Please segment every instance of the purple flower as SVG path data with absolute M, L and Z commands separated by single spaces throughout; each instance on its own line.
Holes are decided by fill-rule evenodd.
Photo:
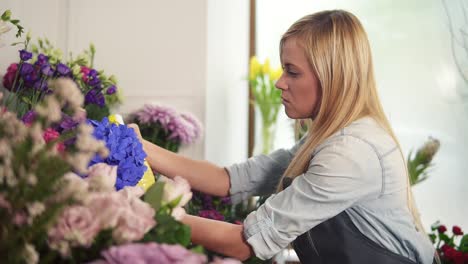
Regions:
M 178 115 L 177 117 L 170 122 L 167 127 L 168 131 L 170 131 L 171 132 L 168 138 L 169 139 L 179 139 L 182 144 L 188 144 L 192 143 L 195 139 L 195 132 L 193 126 L 187 121 Z
M 101 81 L 98 77 L 94 77 L 89 79 L 88 80 L 88 84 L 93 87 L 96 88 L 100 88 L 101 86 Z
M 41 71 L 43 75 L 48 76 L 52 76 L 54 72 L 54 71 L 50 65 L 48 64 L 43 64 L 41 67 Z
M 57 72 L 59 76 L 65 76 L 69 75 L 71 71 L 69 67 L 66 65 L 62 63 L 58 63 L 57 66 Z
M 221 200 L 221 202 L 222 204 L 227 205 L 231 204 L 231 198 L 229 197 L 223 197 Z
M 108 118 L 104 118 L 101 122 L 90 120 L 91 125 L 93 125 L 95 129 L 93 133 L 94 137 L 105 142 L 106 146 L 109 150 L 109 156 L 104 159 L 97 155 L 90 162 L 89 166 L 102 162 L 111 165 L 118 165 L 116 185 L 117 191 L 125 186 L 135 186 L 142 177 L 147 168 L 144 164 L 144 160 L 147 154 L 143 151 L 143 147 L 133 129 L 129 128 L 124 125 L 117 125 L 109 123 Z
M 21 66 L 20 74 L 24 81 L 26 86 L 28 87 L 32 87 L 37 79 L 38 79 L 38 74 L 35 72 L 34 67 L 32 64 L 24 62 Z
M 79 123 L 71 117 L 67 115 L 64 114 L 62 118 L 62 120 L 59 126 L 62 130 L 63 131 L 67 131 L 76 128 Z
M 162 245 L 152 242 L 144 244 L 142 243 L 127 244 L 119 246 L 114 246 L 101 253 L 105 260 L 104 262 L 95 262 L 97 263 L 120 264 L 133 263 L 148 264 L 152 263 L 167 264 L 179 264 L 186 263 L 197 264 L 206 263 L 206 256 L 194 253 L 179 245 L 168 245 L 162 244 Z
M 95 69 L 91 69 L 88 74 L 88 77 L 96 78 L 98 77 L 98 73 Z
M 48 58 L 47 56 L 43 54 L 39 54 L 37 58 L 37 60 L 35 64 L 39 66 L 41 66 L 47 64 L 48 64 Z
M 224 220 L 224 216 L 218 211 L 213 209 L 211 210 L 200 210 L 199 212 L 199 216 L 205 218 L 222 221 Z
M 111 85 L 113 86 L 108 87 L 106 91 L 107 94 L 110 95 L 114 94 L 117 90 L 116 86 L 115 85 Z
M 91 89 L 85 96 L 85 105 L 92 104 L 99 105 L 97 106 L 104 107 L 105 103 L 105 99 L 103 94 L 99 91 L 95 89 Z
M 197 138 L 201 135 L 202 131 L 202 127 L 200 122 L 196 117 L 189 113 L 181 113 L 181 117 L 190 123 L 193 127 L 194 133 L 194 137 Z
M 23 61 L 27 61 L 32 58 L 32 53 L 27 51 L 23 49 L 24 50 L 21 50 L 19 51 L 21 60 Z
M 31 110 L 27 112 L 22 118 L 23 123 L 27 125 L 31 124 L 35 121 L 37 117 L 37 113 L 35 111 Z
M 28 63 L 23 63 L 21 66 L 21 68 L 20 73 L 22 77 L 24 77 L 33 73 L 34 72 L 34 68 L 32 64 Z
M 135 114 L 140 123 L 146 124 L 159 123 L 163 129 L 168 130 L 167 126 L 177 115 L 176 111 L 170 107 L 153 105 L 145 105 L 142 109 L 136 112 Z
M 138 124 L 147 125 L 154 128 L 155 131 L 164 130 L 167 138 L 161 139 L 167 142 L 173 142 L 178 145 L 183 144 L 189 144 L 194 142 L 201 133 L 201 125 L 194 117 L 188 114 L 178 114 L 172 107 L 157 105 L 148 105 L 148 104 L 139 110 L 131 114 Z
M 44 91 L 48 90 L 48 88 L 47 81 L 45 81 L 40 79 L 38 80 L 33 84 L 33 88 L 39 91 Z

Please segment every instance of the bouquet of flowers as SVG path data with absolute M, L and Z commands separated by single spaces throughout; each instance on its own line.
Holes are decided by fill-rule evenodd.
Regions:
M 89 48 L 75 58 L 70 56 L 70 60 L 66 63 L 62 57 L 62 52 L 54 47 L 47 38 L 46 40 L 39 39 L 37 45 L 34 44 L 30 45 L 31 38 L 28 34 L 24 43 L 25 48 L 19 51 L 19 62 L 10 64 L 3 78 L 3 87 L 11 92 L 6 102 L 8 108 L 18 113 L 18 116 L 21 117 L 41 101 L 48 94 L 52 92 L 48 85 L 48 81 L 62 77 L 71 78 L 76 82 L 81 92 L 85 97 L 84 107 L 89 118 L 100 120 L 104 117 L 109 115 L 111 108 L 116 106 L 121 103 L 121 99 L 117 89 L 117 82 L 114 76 L 107 77 L 104 72 L 93 69 L 93 62 L 96 52 L 95 47 L 91 44 Z
M 443 264 L 461 264 L 468 263 L 468 235 L 464 234 L 462 230 L 459 226 L 452 226 L 452 235 L 447 234 L 447 227 L 438 223 L 433 224 L 431 228 L 432 232 L 429 236 L 435 247 Z
M 61 119 L 61 108 L 66 108 L 75 116 L 80 114 L 79 107 L 84 97 L 76 96 L 72 88 L 56 85 L 50 88 L 55 91 L 54 95 L 49 96 L 42 102 L 35 107 L 37 118 L 27 125 L 17 119 L 16 114 L 8 111 L 4 107 L 0 113 L 0 215 L 1 219 L 0 246 L 0 255 L 9 263 L 16 263 L 25 261 L 34 263 L 37 258 L 37 252 L 43 250 L 47 235 L 48 226 L 62 209 L 73 202 L 72 196 L 68 193 L 67 182 L 63 176 L 67 172 L 71 170 L 83 170 L 81 159 L 89 159 L 98 152 L 103 156 L 107 155 L 104 145 L 94 139 L 84 123 L 75 130 L 61 136 L 54 132 L 53 125 Z M 85 146 L 78 144 L 65 144 L 67 138 L 76 137 L 78 142 L 83 140 L 91 143 Z
M 143 138 L 157 145 L 174 152 L 178 152 L 180 145 L 187 145 L 193 143 L 202 133 L 202 127 L 199 121 L 195 117 L 188 113 L 179 113 L 172 108 L 167 106 L 147 104 L 140 109 L 130 114 L 128 118 L 128 122 L 138 124 Z
M 146 191 L 137 186 L 124 185 L 119 191 L 115 190 L 119 168 L 99 161 L 95 157 L 98 153 L 102 162 L 116 154 L 106 148 L 106 142 L 96 139 L 93 132 L 94 128 L 82 118 L 81 103 L 85 100 L 72 80 L 58 79 L 48 86 L 54 91 L 34 107 L 35 116 L 24 123 L 4 108 L 0 112 L 0 224 L 0 257 L 9 263 L 78 263 L 94 261 L 94 263 L 127 263 L 129 258 L 146 263 L 184 263 L 188 259 L 193 263 L 206 263 L 207 259 L 196 246 L 190 251 L 190 228 L 179 221 L 185 213 L 183 207 L 192 197 L 188 182 L 180 177 L 157 182 Z M 62 121 L 63 111 L 68 112 L 73 120 L 84 120 L 76 126 L 60 134 L 56 129 Z M 97 130 L 108 129 L 99 123 Z M 74 172 L 88 175 L 84 179 Z M 123 142 L 128 137 L 122 136 Z

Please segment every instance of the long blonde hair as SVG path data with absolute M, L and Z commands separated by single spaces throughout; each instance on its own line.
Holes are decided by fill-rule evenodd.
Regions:
M 401 148 L 381 105 L 377 92 L 370 47 L 366 33 L 358 19 L 351 13 L 341 10 L 329 10 L 306 16 L 294 23 L 283 36 L 280 43 L 280 54 L 287 39 L 294 38 L 303 48 L 309 63 L 318 79 L 321 90 L 321 100 L 308 132 L 306 141 L 297 152 L 283 176 L 294 178 L 305 172 L 311 159 L 311 154 L 316 147 L 333 134 L 361 117 L 369 116 L 375 119 L 391 136 L 397 144 L 403 159 Z M 418 211 L 414 204 L 413 197 L 408 178 L 407 194 L 408 198 L 408 206 L 413 216 L 415 225 L 421 232 L 425 233 Z M 279 182 L 278 191 L 283 190 L 282 181 Z

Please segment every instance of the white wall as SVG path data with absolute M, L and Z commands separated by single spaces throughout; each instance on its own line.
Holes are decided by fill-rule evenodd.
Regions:
M 281 36 L 293 22 L 307 14 L 326 9 L 345 9 L 352 12 L 360 18 L 366 29 L 373 49 L 374 62 L 381 99 L 385 109 L 406 153 L 422 145 L 429 135 L 441 140 L 441 149 L 434 161 L 436 165 L 431 172 L 429 179 L 413 188 L 426 227 L 438 220 L 450 225 L 457 224 L 468 228 L 468 207 L 465 203 L 468 180 L 466 173 L 468 169 L 468 116 L 466 94 L 468 88 L 456 71 L 453 60 L 447 18 L 440 0 L 419 0 L 415 1 L 393 0 L 370 1 L 358 0 L 326 0 L 298 0 L 286 2 L 277 0 L 258 0 L 257 50 L 260 58 L 268 57 L 273 58 L 273 62 L 279 63 L 278 54 L 278 44 Z M 276 147 L 285 147 L 292 144 L 292 130 L 283 114 Z M 455 10 L 461 1 L 448 1 Z M 467 53 L 459 53 L 466 62 Z M 456 26 L 467 28 L 467 24 L 459 23 Z
M 2 9 L 11 9 L 15 18 L 19 18 L 26 29 L 30 29 L 35 37 L 47 37 L 66 53 L 71 52 L 76 54 L 89 46 L 90 41 L 94 43 L 97 49 L 95 63 L 96 69 L 103 69 L 108 74 L 115 74 L 126 100 L 118 112 L 124 114 L 141 106 L 145 103 L 157 102 L 172 106 L 179 110 L 192 112 L 205 125 L 206 62 L 207 20 L 207 1 L 185 1 L 179 0 L 165 1 L 140 0 L 131 2 L 123 0 L 102 0 L 98 1 L 84 0 L 51 0 L 43 1 L 9 0 L 2 2 Z M 16 48 L 3 48 L 0 55 L 1 76 L 9 64 L 18 58 Z M 180 151 L 186 155 L 197 158 L 204 158 L 204 141 L 200 140 L 195 144 Z M 12 42 L 13 36 L 6 41 Z
M 208 0 L 208 17 L 207 30 L 208 34 L 207 49 L 207 79 L 206 102 L 206 142 L 205 147 L 206 159 L 222 166 L 245 160 L 247 156 L 248 94 L 248 89 L 246 78 L 248 74 L 249 16 L 249 0 L 232 1 L 228 0 Z

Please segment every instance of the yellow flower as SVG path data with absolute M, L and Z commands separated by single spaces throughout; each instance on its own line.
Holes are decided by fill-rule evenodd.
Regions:
M 261 65 L 256 57 L 257 56 L 253 56 L 250 61 L 250 67 L 249 80 L 251 80 L 251 81 L 256 79 L 257 75 L 261 73 Z
M 263 75 L 271 74 L 270 73 L 271 69 L 270 64 L 270 60 L 267 58 L 262 66 L 262 71 Z
M 283 72 L 281 67 L 277 68 L 276 70 L 272 70 L 269 74 L 271 80 L 276 81 L 280 78 Z

